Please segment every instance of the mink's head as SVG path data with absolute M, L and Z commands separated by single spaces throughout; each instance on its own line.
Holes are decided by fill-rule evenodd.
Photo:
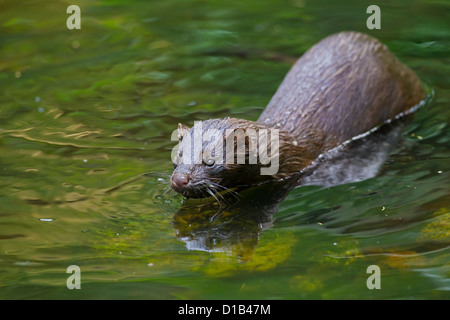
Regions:
M 191 128 L 178 124 L 178 147 L 172 155 L 174 170 L 170 179 L 171 188 L 189 198 L 199 198 L 212 196 L 216 193 L 231 188 L 258 183 L 265 178 L 260 173 L 260 164 L 251 159 L 256 149 L 257 141 L 248 133 L 265 127 L 255 122 L 233 118 L 226 118 L 222 119 L 212 119 L 204 121 L 199 121 Z M 244 143 L 237 143 L 241 137 Z

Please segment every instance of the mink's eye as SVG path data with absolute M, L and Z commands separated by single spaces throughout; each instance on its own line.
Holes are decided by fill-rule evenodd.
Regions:
M 215 164 L 215 160 L 213 159 L 209 159 L 204 163 L 208 166 L 211 167 Z

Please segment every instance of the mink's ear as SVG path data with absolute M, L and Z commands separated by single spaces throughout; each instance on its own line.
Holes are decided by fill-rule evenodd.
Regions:
M 188 134 L 189 132 L 189 128 L 186 126 L 180 123 L 178 125 L 178 140 L 181 142 L 184 136 Z

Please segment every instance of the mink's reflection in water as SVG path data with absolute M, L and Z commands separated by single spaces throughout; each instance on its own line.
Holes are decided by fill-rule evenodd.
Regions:
M 186 199 L 183 205 L 174 216 L 173 225 L 178 239 L 185 242 L 188 250 L 197 250 L 213 252 L 227 252 L 243 261 L 250 259 L 257 245 L 260 234 L 274 224 L 274 214 L 278 211 L 279 205 L 288 195 L 293 188 L 304 185 L 319 185 L 325 187 L 329 187 L 341 184 L 360 181 L 374 177 L 399 139 L 403 125 L 399 120 L 377 130 L 361 138 L 350 141 L 346 144 L 325 154 L 317 161 L 315 165 L 298 176 L 283 182 L 268 183 L 255 187 L 239 191 L 239 195 L 230 192 L 219 197 L 220 203 L 215 198 L 199 199 Z

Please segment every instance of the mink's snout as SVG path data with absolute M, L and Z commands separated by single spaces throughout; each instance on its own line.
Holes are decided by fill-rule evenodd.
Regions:
M 187 185 L 189 183 L 190 179 L 189 175 L 185 174 L 172 173 L 174 174 L 171 176 L 170 183 L 173 189 L 179 192 L 182 192 Z

